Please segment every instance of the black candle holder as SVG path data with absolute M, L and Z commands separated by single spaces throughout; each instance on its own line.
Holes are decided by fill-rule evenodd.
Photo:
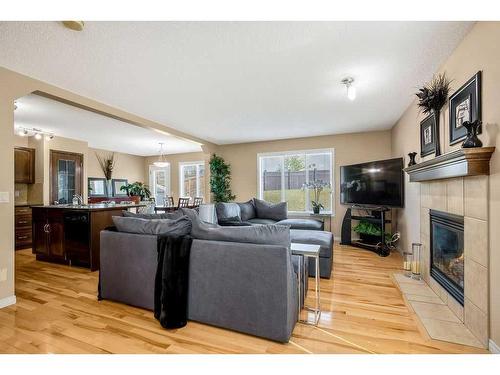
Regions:
M 482 122 L 479 120 L 477 120 L 473 122 L 466 121 L 462 124 L 467 130 L 467 135 L 462 145 L 463 148 L 473 148 L 482 147 L 482 144 L 483 145 L 481 141 L 478 137 L 478 129 Z

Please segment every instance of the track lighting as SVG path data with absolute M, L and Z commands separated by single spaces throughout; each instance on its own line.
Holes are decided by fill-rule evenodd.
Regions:
M 49 141 L 53 139 L 55 135 L 51 132 L 44 131 L 40 129 L 35 128 L 19 127 L 15 130 L 18 135 L 23 137 L 28 136 L 33 136 L 36 140 L 40 140 L 45 137 L 45 140 Z

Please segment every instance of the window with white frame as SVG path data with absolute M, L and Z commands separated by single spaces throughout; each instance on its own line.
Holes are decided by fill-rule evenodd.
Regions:
M 166 197 L 170 195 L 170 165 L 163 167 L 158 167 L 150 164 L 149 168 L 150 180 L 149 184 L 152 195 L 155 199 L 156 204 L 161 206 L 165 205 L 165 201 Z
M 202 160 L 198 162 L 184 162 L 179 164 L 180 196 L 193 198 L 198 197 L 205 197 L 205 164 Z
M 258 154 L 258 164 L 259 198 L 274 203 L 285 201 L 288 203 L 288 212 L 312 212 L 312 203 L 315 199 L 314 185 L 321 186 L 322 190 L 319 195 L 319 202 L 323 207 L 323 211 L 333 212 L 332 198 L 334 154 L 333 149 L 320 150 L 294 151 L 276 153 Z

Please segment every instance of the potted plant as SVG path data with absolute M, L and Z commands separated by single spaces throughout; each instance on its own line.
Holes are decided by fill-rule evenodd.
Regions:
M 324 207 L 323 205 L 320 201 L 321 192 L 326 188 L 330 188 L 330 183 L 325 182 L 321 180 L 317 181 L 315 179 L 315 181 L 304 183 L 303 188 L 303 189 L 312 190 L 314 191 L 314 199 L 311 203 L 313 208 L 313 213 L 315 214 L 319 214 L 320 210 L 325 208 Z
M 212 201 L 216 203 L 223 202 L 228 202 L 234 200 L 235 196 L 233 195 L 230 187 L 231 183 L 231 172 L 230 165 L 226 163 L 223 158 L 215 154 L 214 153 L 211 157 L 209 164 L 210 168 L 210 190 L 212 194 Z
M 137 182 L 136 180 L 136 182 L 129 184 L 123 185 L 120 189 L 121 191 L 125 191 L 130 198 L 136 198 L 134 199 L 137 203 L 140 201 L 145 199 L 145 198 L 149 199 L 151 197 L 151 193 L 147 185 L 146 185 L 141 182 Z

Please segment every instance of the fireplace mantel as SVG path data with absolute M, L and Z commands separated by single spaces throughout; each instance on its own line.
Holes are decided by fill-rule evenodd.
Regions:
M 496 147 L 481 147 L 479 148 L 469 148 L 461 149 L 448 153 L 439 156 L 406 168 L 404 170 L 410 176 L 410 182 L 418 182 L 451 178 L 468 176 L 489 175 L 490 171 L 489 165 L 491 156 Z

